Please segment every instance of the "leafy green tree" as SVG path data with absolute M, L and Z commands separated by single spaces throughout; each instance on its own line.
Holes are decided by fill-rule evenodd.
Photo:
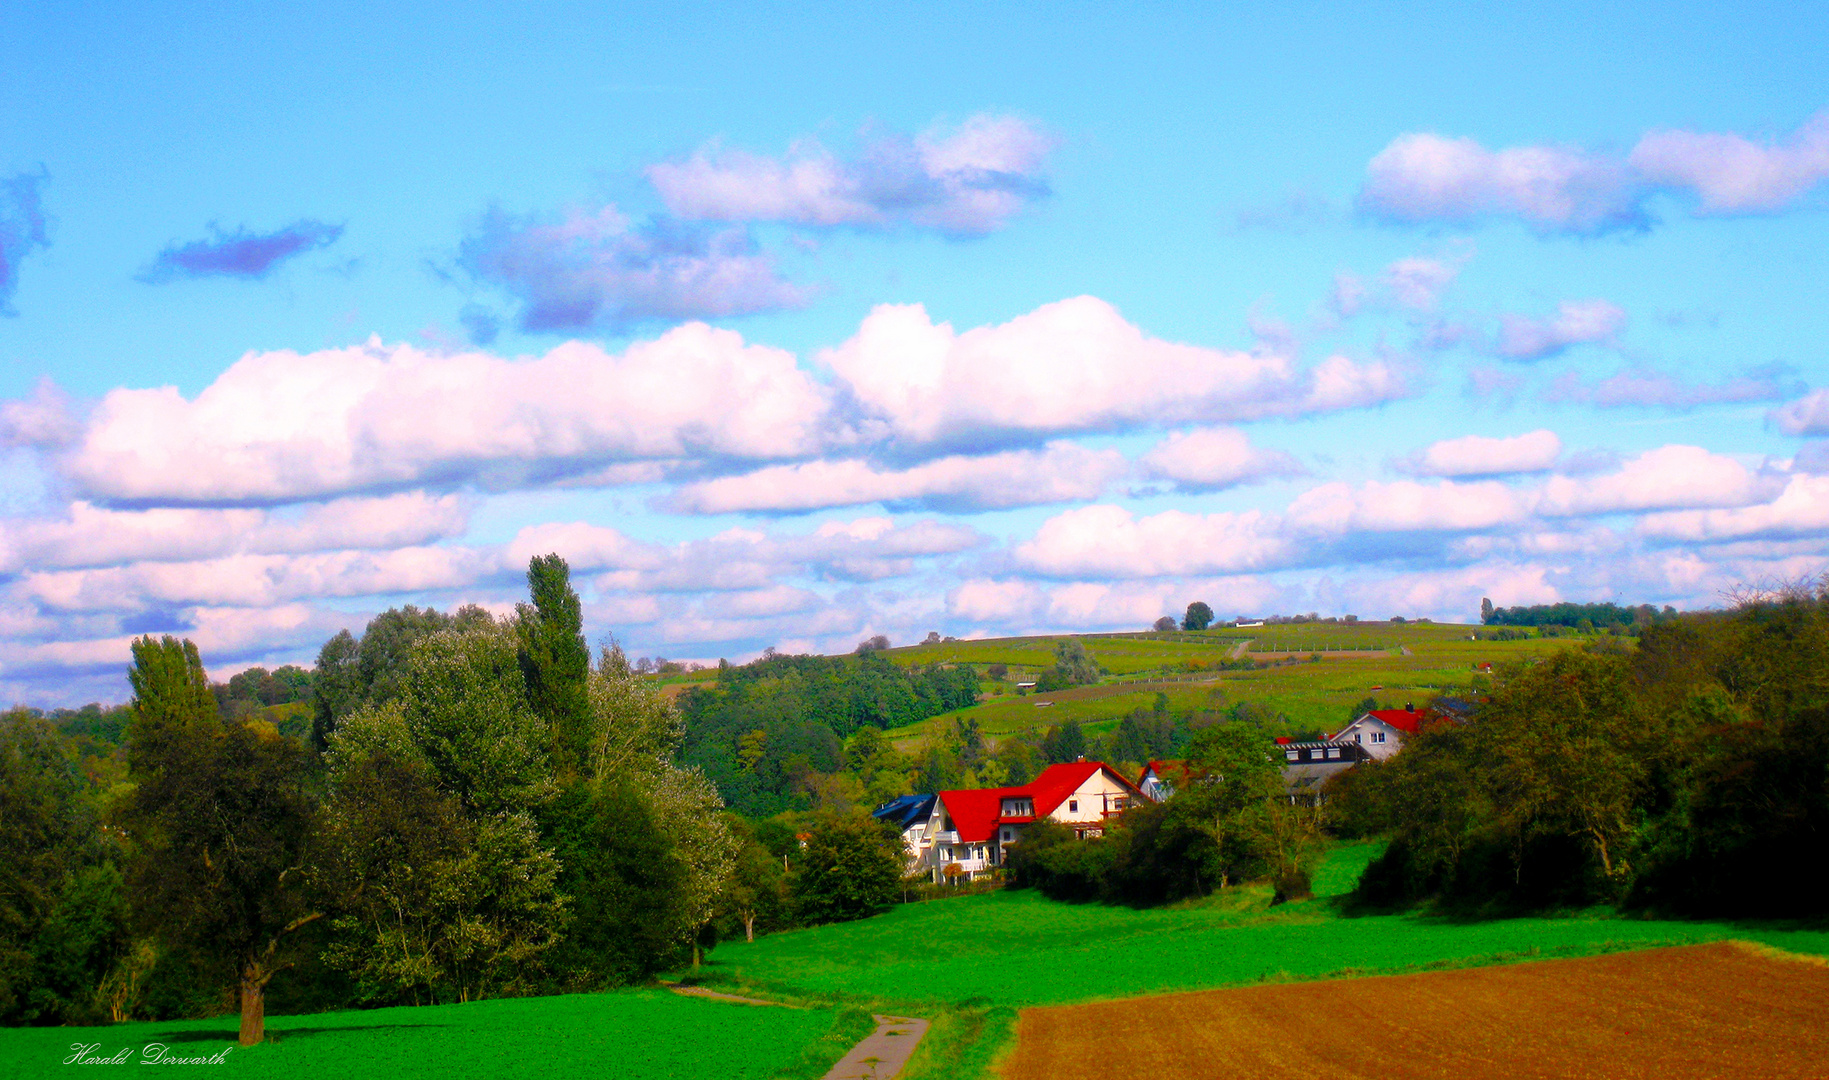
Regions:
M 332 737 L 326 889 L 342 899 L 330 960 L 354 976 L 370 996 L 469 1000 L 493 994 L 528 992 L 544 979 L 544 956 L 559 942 L 569 917 L 566 897 L 557 889 L 561 865 L 541 837 L 534 813 L 557 796 L 547 759 L 548 731 L 529 706 L 512 628 L 472 619 L 468 628 L 438 630 L 417 640 L 404 659 L 391 701 L 365 707 L 342 723 Z M 396 840 L 377 839 L 376 829 L 392 829 Z
M 136 787 L 123 809 L 130 830 L 141 842 L 129 883 L 135 909 L 172 945 L 192 949 L 220 965 L 239 987 L 242 1046 L 263 1040 L 266 986 L 290 961 L 281 950 L 288 936 L 323 913 L 309 906 L 303 883 L 314 804 L 308 788 L 309 760 L 304 748 L 271 732 L 219 719 L 195 645 L 143 637 L 135 642 L 129 680 L 134 689 L 134 717 L 128 733 L 128 757 Z
M 845 921 L 876 914 L 895 903 L 899 894 L 903 861 L 900 836 L 870 818 L 860 815 L 834 816 L 821 820 L 811 832 L 799 862 L 792 871 L 792 894 L 799 917 L 809 924 Z
M 569 566 L 557 553 L 531 558 L 527 574 L 532 602 L 517 605 L 516 629 L 520 640 L 521 658 L 530 704 L 551 730 L 551 753 L 556 774 L 567 776 L 582 773 L 587 766 L 590 703 L 587 688 L 591 657 L 582 631 L 581 602 L 569 583 Z
M 97 829 L 96 815 L 75 762 L 54 724 L 30 710 L 16 708 L 0 715 L 0 1024 L 71 1024 L 107 1019 L 97 999 L 99 986 L 127 952 L 129 941 L 124 890 L 112 859 L 114 848 Z
M 312 676 L 314 690 L 312 740 L 314 747 L 320 751 L 327 749 L 330 737 L 342 720 L 362 705 L 365 694 L 359 663 L 360 645 L 348 630 L 341 630 L 324 644 L 320 650 Z
M 758 923 L 766 930 L 785 927 L 789 901 L 786 871 L 782 860 L 761 843 L 752 826 L 740 816 L 728 815 L 725 822 L 736 844 L 736 853 L 731 874 L 721 894 L 721 911 L 730 922 L 741 927 L 746 941 L 753 942 Z
M 1212 609 L 1205 602 L 1197 601 L 1188 605 L 1180 627 L 1185 631 L 1201 631 L 1207 629 L 1212 623 L 1214 616 Z
M 1078 760 L 1085 755 L 1087 747 L 1085 736 L 1078 719 L 1071 719 L 1061 724 L 1050 726 L 1043 739 L 1041 750 L 1043 756 L 1049 764 L 1069 763 Z

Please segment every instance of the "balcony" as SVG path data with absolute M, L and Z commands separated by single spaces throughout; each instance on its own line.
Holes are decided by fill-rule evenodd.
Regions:
M 940 831 L 933 834 L 933 838 L 934 842 L 942 844 L 959 843 L 959 833 L 954 829 L 953 831 Z

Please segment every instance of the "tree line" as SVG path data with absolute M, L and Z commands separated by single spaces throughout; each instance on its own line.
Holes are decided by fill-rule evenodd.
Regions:
M 1333 803 L 1340 830 L 1392 836 L 1391 846 L 1366 874 L 1359 892 L 1367 903 L 1404 903 L 1428 899 L 1453 905 L 1502 908 L 1611 903 L 1686 914 L 1798 916 L 1829 912 L 1818 856 L 1829 825 L 1829 598 L 1820 587 L 1753 599 L 1732 611 L 1686 615 L 1643 628 L 1635 649 L 1614 638 L 1502 670 L 1472 723 L 1437 723 L 1417 735 L 1390 761 L 1347 774 Z
M 257 708 L 223 704 L 293 694 L 291 673 L 253 675 L 224 695 L 209 684 L 196 646 L 169 636 L 134 641 L 128 707 L 48 717 L 22 708 L 0 715 L 0 1023 L 84 1023 L 241 1013 L 243 1044 L 261 1041 L 267 1006 L 288 1012 L 595 989 L 645 980 L 735 933 L 871 913 L 894 899 L 901 872 L 898 839 L 859 814 L 753 824 L 729 813 L 704 773 L 681 762 L 683 718 L 614 646 L 590 656 L 565 561 L 553 554 L 530 563 L 530 601 L 502 620 L 477 607 L 449 614 L 410 608 L 380 615 L 360 638 L 341 633 L 325 645 L 309 684 L 310 722 L 289 735 Z

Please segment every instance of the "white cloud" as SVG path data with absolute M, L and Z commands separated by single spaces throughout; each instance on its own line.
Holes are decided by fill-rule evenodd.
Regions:
M 826 392 L 799 370 L 791 353 L 744 343 L 736 333 L 690 323 L 615 355 L 587 342 L 568 342 L 539 357 L 510 361 L 479 353 L 445 355 L 378 343 L 300 355 L 289 351 L 247 354 L 190 401 L 173 388 L 113 390 L 103 398 L 60 466 L 86 493 L 109 500 L 178 503 L 282 502 L 374 488 L 464 482 L 499 488 L 533 483 L 621 460 L 704 456 L 758 459 L 799 455 L 820 445 L 827 416 Z
M 1783 480 L 1753 471 L 1734 459 L 1696 446 L 1668 445 L 1635 456 L 1614 472 L 1584 479 L 1556 475 L 1543 484 L 1537 510 L 1547 515 L 1586 515 L 1682 508 L 1743 506 L 1770 497 Z
M 139 561 L 176 561 L 232 554 L 286 554 L 342 549 L 379 549 L 418 545 L 460 534 L 467 525 L 468 513 L 461 498 L 414 492 L 379 498 L 349 498 L 311 506 L 291 515 L 256 509 L 157 508 L 127 511 L 102 508 L 80 500 L 71 504 L 65 519 L 17 519 L 0 521 L 0 573 L 32 569 L 91 567 Z
M 1396 260 L 1386 268 L 1382 276 L 1383 284 L 1397 303 L 1409 309 L 1425 312 L 1434 311 L 1438 306 L 1442 294 L 1457 277 L 1461 269 L 1461 263 L 1418 257 Z
M 265 607 L 322 597 L 359 597 L 447 590 L 468 586 L 500 566 L 494 555 L 463 548 L 406 547 L 376 552 L 343 551 L 301 555 L 236 555 L 194 561 L 144 562 L 95 569 L 26 571 L 11 585 L 12 594 L 50 609 L 133 612 L 152 607 Z
M 1500 475 L 1546 471 L 1554 466 L 1563 449 L 1560 438 L 1549 429 L 1541 429 L 1521 435 L 1509 437 L 1468 436 L 1435 442 L 1400 465 L 1406 471 L 1420 475 L 1450 477 Z
M 1562 301 L 1555 316 L 1541 319 L 1512 314 L 1501 315 L 1500 333 L 1496 348 L 1498 355 L 1515 360 L 1535 360 L 1555 355 L 1576 344 L 1613 342 L 1626 323 L 1626 314 L 1622 309 L 1604 300 Z
M 1370 161 L 1359 198 L 1360 209 L 1385 220 L 1413 224 L 1431 222 L 1466 223 L 1491 216 L 1513 216 L 1541 231 L 1591 235 L 1619 229 L 1646 229 L 1653 223 L 1643 204 L 1656 190 L 1696 196 L 1699 214 L 1775 213 L 1798 205 L 1829 176 L 1829 111 L 1809 119 L 1788 139 L 1761 144 L 1737 134 L 1660 130 L 1644 134 L 1629 155 L 1553 146 L 1520 146 L 1492 152 L 1474 140 L 1420 132 L 1399 136 Z
M 1015 451 L 979 456 L 949 456 L 904 469 L 883 469 L 862 460 L 826 460 L 770 467 L 751 473 L 682 485 L 664 501 L 669 509 L 687 513 L 790 512 L 878 503 L 892 507 L 967 512 L 1096 499 L 1131 467 L 1117 450 L 1094 451 L 1070 442 L 1056 442 L 1039 451 Z
M 726 317 L 802 307 L 813 293 L 781 278 L 771 256 L 759 252 L 744 229 L 713 230 L 658 219 L 636 228 L 611 205 L 592 213 L 574 212 L 558 224 L 512 216 L 494 208 L 462 243 L 458 263 L 479 281 L 498 287 L 521 303 L 520 327 L 531 332 L 558 332 L 597 329 L 621 331 L 646 322 Z M 471 308 L 465 317 L 479 343 L 495 337 L 494 319 Z
M 1798 391 L 1797 381 L 1783 368 L 1761 369 L 1711 385 L 1690 383 L 1668 373 L 1645 367 L 1638 367 L 1622 371 L 1589 385 L 1574 371 L 1558 377 L 1542 396 L 1544 401 L 1589 404 L 1603 408 L 1654 406 L 1680 410 L 1711 404 L 1773 401 Z
M 1646 219 L 1640 205 L 1643 194 L 1636 179 L 1617 159 L 1572 148 L 1531 146 L 1490 151 L 1471 138 L 1447 138 L 1430 132 L 1401 135 L 1371 160 L 1359 199 L 1361 209 L 1376 216 L 1406 224 L 1433 221 L 1468 222 L 1490 216 L 1516 216 L 1540 230 L 1585 233 L 1644 227 Z
M 1464 483 L 1449 481 L 1428 484 L 1406 481 L 1383 483 L 1373 481 L 1356 488 L 1341 482 L 1324 484 L 1303 493 L 1290 504 L 1284 518 L 1290 528 L 1303 532 L 1341 534 L 1362 532 L 1457 531 L 1483 529 L 1521 521 L 1530 514 L 1529 499 L 1514 488 L 1495 481 Z
M 1829 389 L 1820 389 L 1772 411 L 1769 418 L 1785 433 L 1793 435 L 1818 435 L 1829 434 Z
M 1672 188 L 1693 190 L 1698 197 L 1700 213 L 1768 213 L 1788 208 L 1829 176 L 1829 112 L 1823 112 L 1806 122 L 1786 141 L 1761 145 L 1734 133 L 1700 133 L 1678 130 L 1651 131 L 1632 150 L 1629 163 L 1652 183 Z
M 1242 432 L 1232 428 L 1207 428 L 1184 432 L 1172 432 L 1142 457 L 1139 463 L 1150 477 L 1175 481 L 1180 488 L 1192 491 L 1216 490 L 1269 479 L 1304 475 L 1306 471 L 1293 456 L 1285 452 L 1255 447 Z
M 912 139 L 894 134 L 871 137 L 859 159 L 844 162 L 811 138 L 796 143 L 784 159 L 767 158 L 715 145 L 702 148 L 689 159 L 650 166 L 647 175 L 672 213 L 682 218 L 738 222 L 781 221 L 800 225 L 880 228 L 905 224 L 957 235 L 981 235 L 995 230 L 1047 190 L 1040 171 L 1057 142 L 1022 119 L 978 114 L 951 132 L 933 130 Z
M 1032 539 L 1016 546 L 1012 554 L 1017 565 L 1048 577 L 1096 577 L 1120 579 L 1239 572 L 1263 568 L 1286 559 L 1291 548 L 1276 532 L 1274 520 L 1259 512 L 1200 514 L 1173 511 L 1137 518 L 1120 506 L 1097 505 L 1062 513 L 1045 521 Z
M 1736 508 L 1677 512 L 1649 515 L 1638 522 L 1639 533 L 1648 537 L 1691 542 L 1714 542 L 1752 537 L 1804 536 L 1820 539 L 1829 533 L 1829 476 L 1795 475 L 1789 478 L 1782 491 L 1770 502 Z

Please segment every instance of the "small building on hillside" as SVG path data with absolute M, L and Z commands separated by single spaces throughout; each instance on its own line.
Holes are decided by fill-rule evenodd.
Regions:
M 1431 714 L 1416 709 L 1413 705 L 1407 704 L 1403 709 L 1374 710 L 1366 713 L 1326 740 L 1335 744 L 1349 743 L 1363 747 L 1373 759 L 1383 760 L 1397 753 L 1402 747 L 1405 737 L 1416 734 L 1422 723 Z
M 1043 818 L 1064 823 L 1080 838 L 1102 835 L 1108 821 L 1145 796 L 1136 786 L 1100 761 L 1081 761 L 1050 766 L 1028 784 L 1009 787 L 942 791 L 936 796 L 923 836 L 930 841 L 921 864 L 930 870 L 937 882 L 956 875 L 977 876 L 1003 864 L 1008 846 L 1018 843 L 1024 828 Z
M 1323 785 L 1334 776 L 1375 757 L 1362 743 L 1334 741 L 1299 741 L 1286 738 L 1277 738 L 1277 750 L 1283 757 L 1282 774 L 1285 790 L 1292 800 L 1318 801 Z
M 1178 759 L 1149 761 L 1138 779 L 1137 786 L 1146 798 L 1156 802 L 1162 802 L 1188 783 L 1189 775 L 1186 762 Z
M 894 825 L 902 835 L 906 861 L 905 873 L 912 873 L 921 865 L 926 851 L 933 844 L 926 832 L 936 798 L 934 794 L 913 794 L 901 796 L 877 808 L 871 815 L 878 820 Z

